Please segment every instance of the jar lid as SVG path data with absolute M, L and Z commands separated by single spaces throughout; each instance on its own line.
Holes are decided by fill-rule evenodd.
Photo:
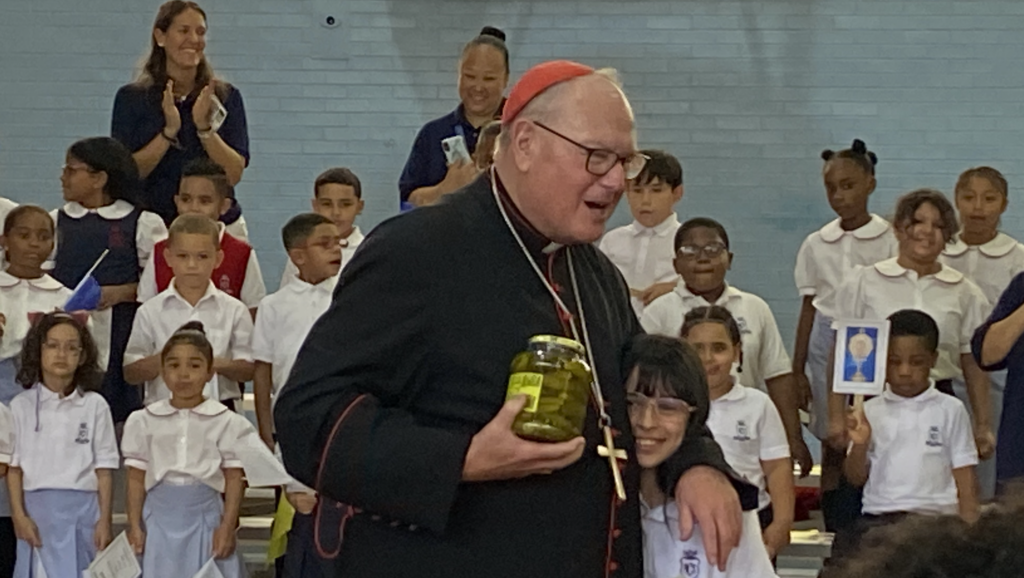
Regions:
M 582 355 L 585 353 L 585 349 L 583 345 L 576 340 L 560 336 L 552 335 L 539 335 L 532 337 L 529 341 L 530 344 L 542 343 L 550 343 L 566 347 L 571 349 Z

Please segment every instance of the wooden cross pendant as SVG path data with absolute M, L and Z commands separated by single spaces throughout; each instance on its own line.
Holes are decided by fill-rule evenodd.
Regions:
M 629 458 L 626 450 L 615 448 L 610 426 L 602 426 L 605 441 L 605 445 L 599 445 L 597 449 L 599 456 L 608 458 L 609 463 L 612 473 L 616 494 L 620 502 L 625 502 L 627 498 L 619 465 L 619 460 L 625 461 Z

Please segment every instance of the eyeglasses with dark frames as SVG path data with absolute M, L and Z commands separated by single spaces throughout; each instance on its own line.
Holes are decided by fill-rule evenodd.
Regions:
M 588 147 L 559 132 L 540 122 L 534 120 L 533 123 L 543 129 L 580 148 L 587 152 L 586 170 L 596 176 L 604 176 L 613 169 L 616 164 L 622 164 L 627 181 L 635 178 L 641 173 L 649 158 L 641 153 L 636 153 L 623 157 L 611 150 Z

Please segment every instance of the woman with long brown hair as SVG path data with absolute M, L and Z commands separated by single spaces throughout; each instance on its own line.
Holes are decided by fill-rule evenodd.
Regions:
M 197 157 L 208 157 L 224 168 L 232 185 L 239 183 L 249 159 L 249 146 L 245 112 L 241 95 L 234 86 L 216 77 L 205 55 L 207 24 L 206 12 L 194 1 L 170 0 L 159 8 L 152 30 L 150 52 L 136 81 L 120 88 L 116 96 L 112 113 L 111 133 L 132 151 L 143 182 L 141 200 L 144 207 L 157 213 L 169 224 L 177 212 L 173 200 L 184 164 Z M 223 219 L 229 223 L 236 221 L 241 213 L 236 205 Z

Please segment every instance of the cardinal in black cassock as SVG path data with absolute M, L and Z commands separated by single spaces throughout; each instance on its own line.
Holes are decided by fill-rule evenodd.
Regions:
M 321 493 L 317 515 L 319 545 L 338 578 L 391 577 L 585 578 L 642 576 L 639 479 L 626 403 L 621 355 L 628 340 L 642 331 L 631 306 L 627 287 L 614 265 L 591 245 L 557 246 L 537 232 L 515 207 L 495 173 L 485 174 L 441 203 L 385 221 L 369 235 L 342 274 L 332 305 L 310 332 L 275 408 L 275 419 L 286 466 L 295 477 Z M 566 323 L 577 321 L 578 308 L 570 282 L 567 254 L 570 249 L 599 380 L 615 432 L 615 445 L 631 454 L 622 468 L 628 500 L 618 503 L 607 458 L 598 455 L 597 446 L 604 443 L 593 404 L 586 419 L 584 456 L 570 467 L 545 475 L 495 482 L 462 482 L 463 466 L 470 441 L 504 404 L 510 363 L 533 335 L 570 335 Z M 708 436 L 688 438 L 660 472 L 669 495 L 682 472 L 698 464 L 729 472 L 718 446 Z M 501 216 L 499 201 L 534 260 L 574 315 L 565 319 Z

